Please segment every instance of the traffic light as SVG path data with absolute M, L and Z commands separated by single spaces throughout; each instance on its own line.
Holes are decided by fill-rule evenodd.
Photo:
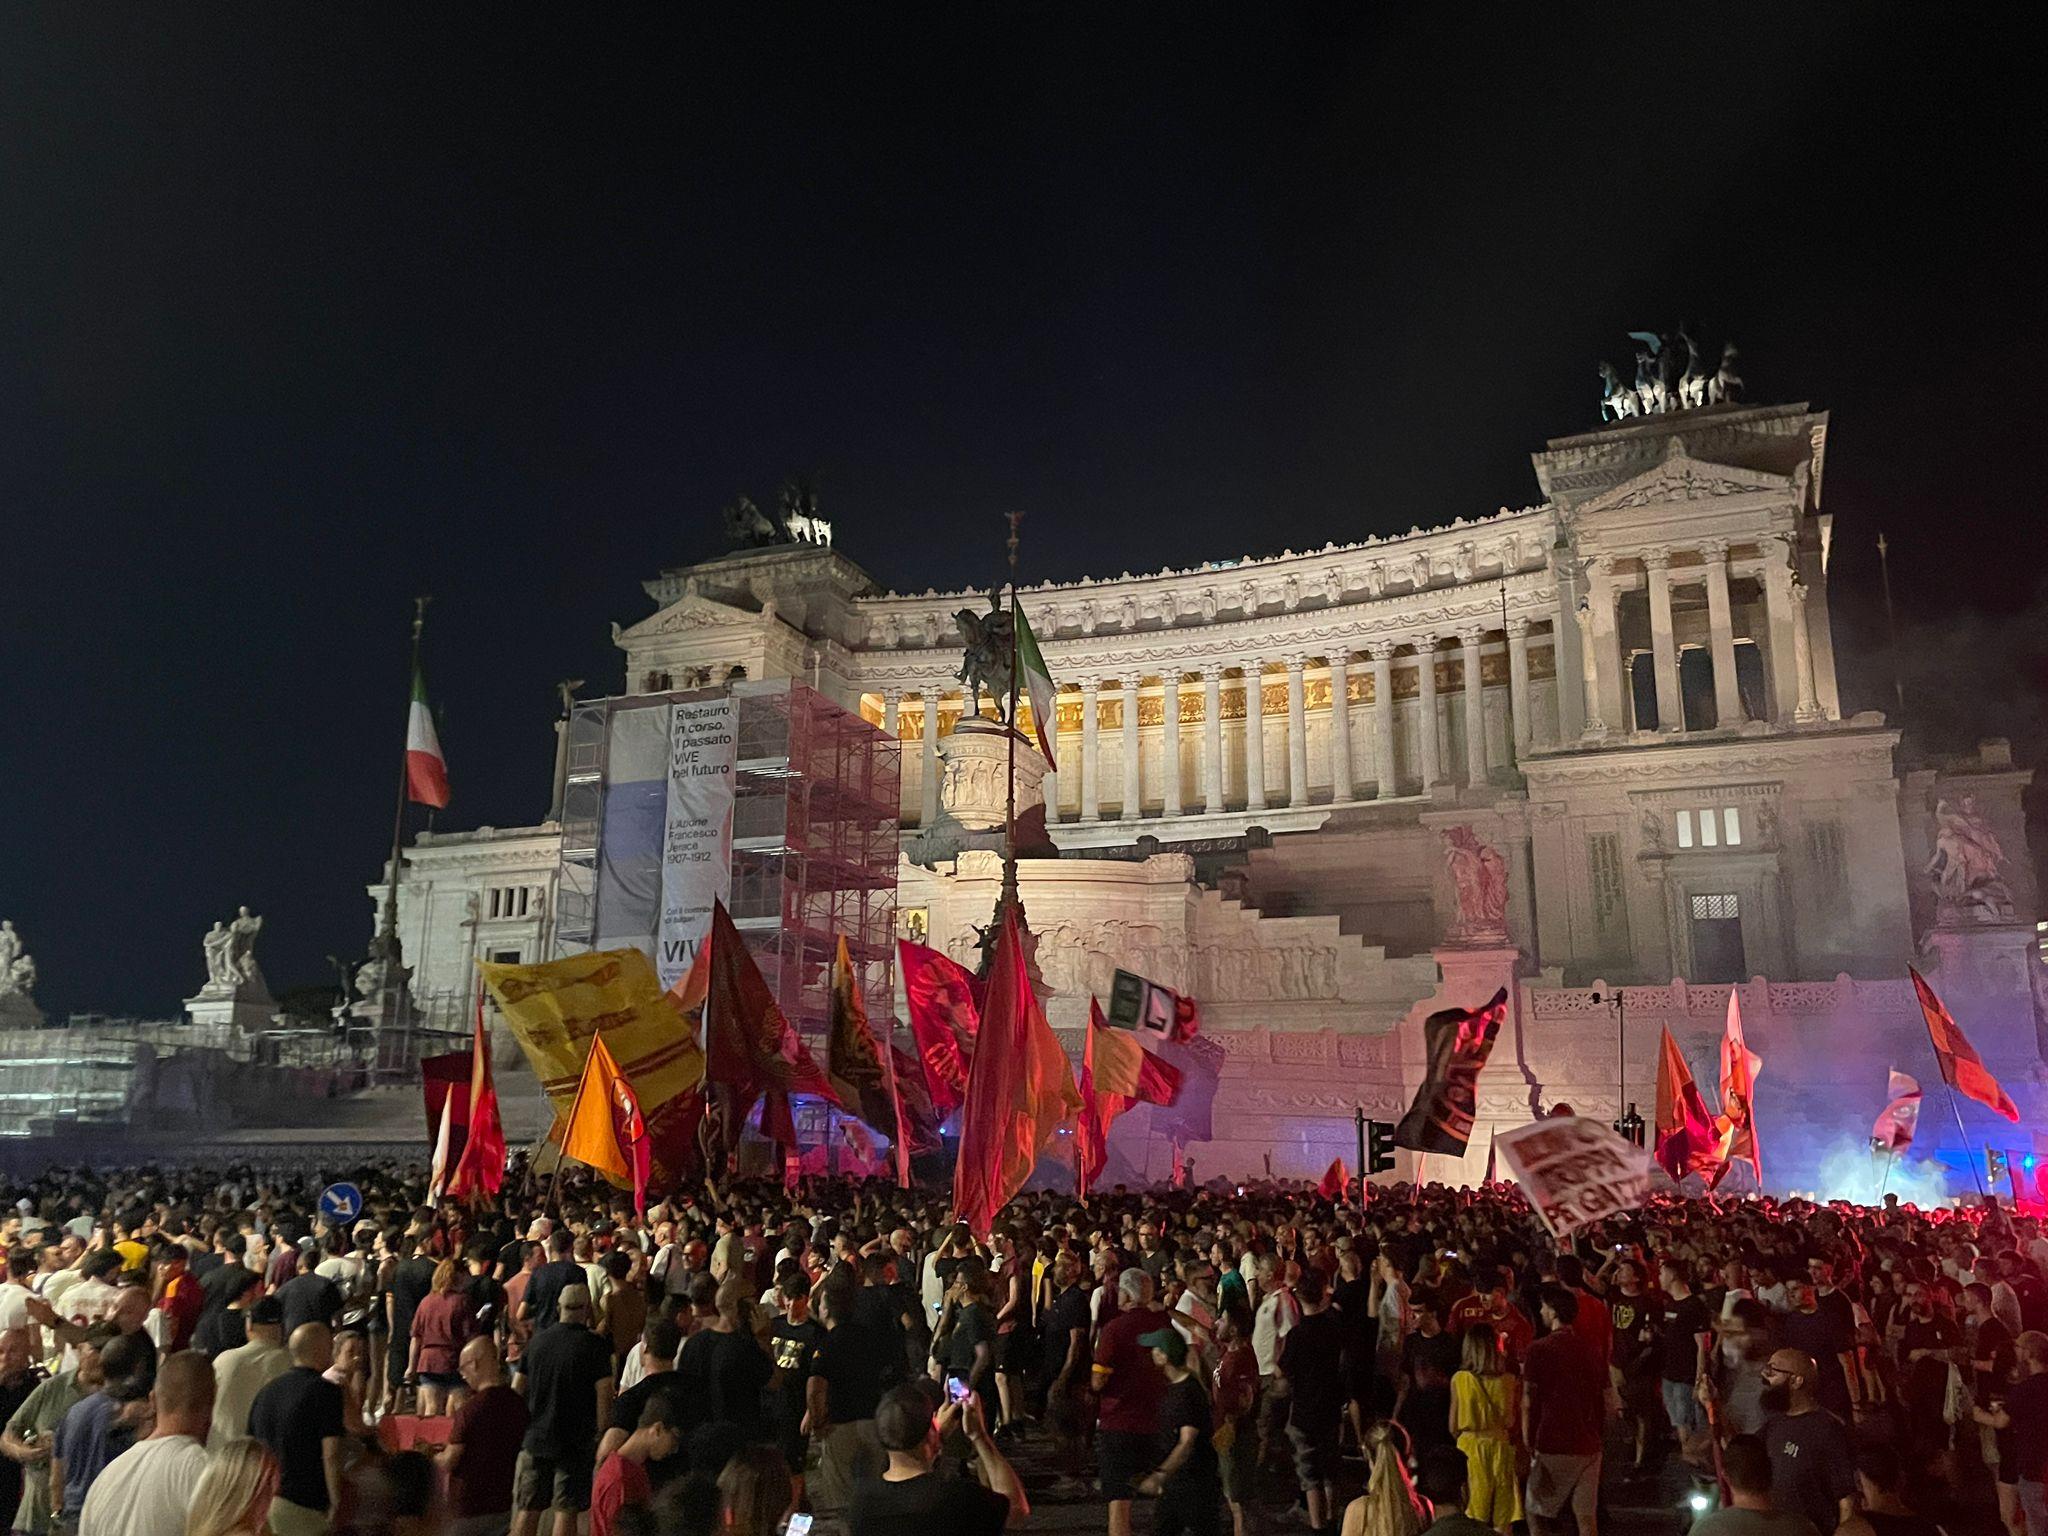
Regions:
M 1997 1185 L 2009 1181 L 2008 1155 L 2004 1150 L 1995 1148 L 1986 1148 L 1986 1156 L 1988 1181 L 1995 1191 Z
M 1367 1122 L 1367 1149 L 1365 1172 L 1367 1176 L 1392 1170 L 1395 1166 L 1394 1124 L 1372 1120 Z

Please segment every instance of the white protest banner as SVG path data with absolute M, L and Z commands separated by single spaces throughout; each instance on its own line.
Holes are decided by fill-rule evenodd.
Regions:
M 737 733 L 736 701 L 728 698 L 673 704 L 661 874 L 661 900 L 657 931 L 656 968 L 661 987 L 668 990 L 687 971 L 710 927 L 714 902 L 729 899 Z
M 1495 1148 L 1554 1239 L 1609 1216 L 1637 1208 L 1650 1189 L 1652 1161 L 1648 1152 L 1627 1142 L 1608 1127 L 1583 1117 L 1567 1116 L 1542 1120 L 1497 1133 Z

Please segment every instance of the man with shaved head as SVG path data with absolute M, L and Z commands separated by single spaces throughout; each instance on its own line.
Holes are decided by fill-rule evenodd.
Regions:
M 280 1466 L 278 1493 L 270 1513 L 270 1528 L 275 1536 L 314 1536 L 327 1530 L 340 1493 L 344 1436 L 344 1390 L 323 1375 L 333 1360 L 333 1333 L 325 1322 L 305 1322 L 288 1336 L 292 1366 L 258 1393 L 250 1412 L 249 1433 L 275 1454 Z
M 529 1412 L 523 1398 L 506 1383 L 506 1375 L 495 1340 L 488 1335 L 470 1339 L 461 1352 L 458 1368 L 471 1393 L 452 1417 L 448 1442 L 438 1457 L 447 1476 L 452 1536 L 494 1536 L 510 1528 L 517 1458 L 529 1425 Z
M 207 1463 L 206 1438 L 210 1429 L 215 1387 L 212 1365 L 206 1356 L 188 1350 L 168 1356 L 159 1370 L 151 1396 L 155 1423 L 150 1437 L 117 1456 L 93 1482 L 82 1505 L 79 1536 L 182 1536 L 194 1492 Z
M 1820 1370 L 1813 1357 L 1795 1349 L 1778 1349 L 1764 1365 L 1761 1404 L 1767 1416 L 1762 1435 L 1771 1463 L 1771 1494 L 1778 1508 L 1805 1515 L 1824 1536 L 1855 1512 L 1854 1454 L 1851 1437 L 1841 1420 L 1821 1406 L 1819 1392 Z

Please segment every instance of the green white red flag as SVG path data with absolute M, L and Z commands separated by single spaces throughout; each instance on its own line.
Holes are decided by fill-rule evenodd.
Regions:
M 1049 767 L 1056 769 L 1054 750 L 1055 731 L 1056 687 L 1022 608 L 1013 601 L 1016 659 L 1019 669 L 1019 683 L 1031 701 L 1033 726 L 1039 749 Z
M 406 783 L 408 800 L 438 809 L 448 806 L 450 795 L 447 768 L 428 703 L 422 675 L 416 667 L 413 677 L 406 746 Z

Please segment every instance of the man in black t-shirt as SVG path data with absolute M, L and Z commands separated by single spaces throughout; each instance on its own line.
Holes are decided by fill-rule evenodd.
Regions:
M 386 1247 L 395 1254 L 409 1254 L 394 1265 L 384 1304 L 388 1329 L 386 1378 L 395 1396 L 404 1379 L 410 1357 L 412 1324 L 419 1305 L 431 1291 L 436 1262 L 425 1250 L 428 1234 L 421 1232 L 409 1240 L 402 1230 L 394 1226 L 386 1231 Z
M 288 1336 L 293 1366 L 261 1389 L 251 1406 L 248 1433 L 271 1451 L 279 1463 L 279 1479 L 271 1519 L 272 1531 L 324 1531 L 340 1488 L 344 1431 L 342 1389 L 323 1375 L 332 1362 L 332 1333 L 323 1321 L 304 1324 Z
M 549 1260 L 534 1271 L 528 1284 L 522 1314 L 537 1332 L 553 1325 L 558 1315 L 559 1299 L 566 1288 L 587 1283 L 587 1276 L 573 1258 L 574 1236 L 566 1227 L 553 1233 L 548 1242 Z
M 777 1288 L 783 1312 L 770 1329 L 769 1351 L 774 1370 L 768 1388 L 770 1428 L 790 1470 L 796 1507 L 804 1506 L 804 1471 L 813 1426 L 807 1404 L 813 1361 L 825 1331 L 810 1315 L 810 1295 L 806 1279 L 800 1274 L 786 1277 Z
M 1690 1268 L 1682 1261 L 1668 1256 L 1660 1266 L 1660 1287 L 1667 1301 L 1656 1327 L 1656 1353 L 1665 1412 L 1679 1443 L 1681 1454 L 1696 1458 L 1704 1449 L 1700 1438 L 1707 1427 L 1705 1412 L 1695 1393 L 1711 1346 L 1712 1319 L 1703 1300 L 1692 1289 Z
M 591 1306 L 588 1288 L 579 1284 L 561 1290 L 557 1303 L 560 1321 L 536 1335 L 523 1356 L 530 1421 L 515 1475 L 513 1536 L 535 1536 L 541 1511 L 553 1508 L 557 1525 L 573 1530 L 578 1515 L 588 1508 L 600 1424 L 605 1422 L 612 1396 L 612 1352 L 608 1343 L 588 1327 Z
M 1020 1520 L 1029 1515 L 1029 1504 L 1020 1481 L 989 1435 L 976 1398 L 947 1404 L 934 1415 L 928 1383 L 918 1382 L 895 1388 L 880 1403 L 874 1419 L 878 1436 L 889 1458 L 883 1474 L 862 1480 L 856 1488 L 846 1517 L 848 1536 L 995 1536 L 1014 1518 Z M 966 1477 L 941 1477 L 932 1472 L 943 1438 L 958 1429 L 975 1453 L 984 1485 Z
M 1160 1442 L 1166 1453 L 1158 1468 L 1135 1482 L 1137 1492 L 1158 1498 L 1152 1525 L 1153 1536 L 1213 1536 L 1219 1529 L 1219 1505 L 1222 1494 L 1218 1459 L 1212 1443 L 1213 1424 L 1207 1396 L 1187 1368 L 1187 1342 L 1175 1328 L 1169 1326 L 1142 1336 L 1138 1342 L 1152 1350 L 1154 1361 L 1168 1381 L 1160 1406 Z M 1289 1344 L 1300 1329 L 1299 1323 L 1289 1337 Z
M 1293 1290 L 1303 1314 L 1283 1340 L 1278 1363 L 1280 1376 L 1287 1382 L 1289 1407 L 1287 1434 L 1312 1529 L 1320 1531 L 1330 1523 L 1340 1426 L 1347 1399 L 1343 1357 L 1347 1334 L 1345 1321 L 1328 1306 L 1325 1276 L 1312 1267 L 1303 1271 Z
M 819 1289 L 819 1313 L 825 1330 L 809 1366 L 808 1415 L 810 1433 L 820 1441 L 820 1470 L 817 1490 L 819 1507 L 834 1508 L 847 1504 L 859 1479 L 879 1475 L 887 1461 L 874 1423 L 885 1377 L 897 1356 L 897 1347 L 883 1334 L 856 1319 L 857 1291 L 848 1278 L 834 1277 Z
M 656 1491 L 689 1471 L 688 1438 L 704 1417 L 702 1405 L 683 1389 L 683 1381 L 673 1368 L 681 1345 L 681 1331 L 674 1320 L 663 1315 L 650 1318 L 642 1333 L 641 1352 L 645 1374 L 634 1386 L 616 1394 L 611 1408 L 609 1424 L 600 1442 L 596 1460 L 599 1464 L 635 1431 L 647 1402 L 659 1396 L 669 1407 L 668 1423 L 676 1429 L 681 1448 L 671 1456 L 650 1459 L 644 1464 L 651 1485 Z
M 1772 1464 L 1771 1494 L 1775 1507 L 1805 1515 L 1824 1536 L 1852 1513 L 1855 1489 L 1852 1441 L 1841 1420 L 1821 1406 L 1815 1384 L 1817 1375 L 1824 1380 L 1827 1369 L 1797 1349 L 1781 1348 L 1766 1362 L 1761 1404 L 1768 1415 L 1761 1434 Z
M 331 1327 L 344 1302 L 341 1292 L 334 1282 L 314 1272 L 320 1256 L 316 1248 L 301 1249 L 298 1258 L 298 1274 L 279 1288 L 276 1295 L 283 1312 L 282 1326 L 285 1337 L 291 1340 L 302 1326 L 315 1323 Z

